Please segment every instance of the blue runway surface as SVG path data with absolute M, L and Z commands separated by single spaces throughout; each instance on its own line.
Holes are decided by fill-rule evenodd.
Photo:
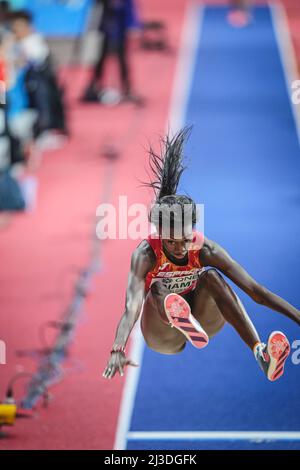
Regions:
M 258 281 L 299 308 L 300 300 L 298 265 L 300 258 L 300 155 L 299 144 L 269 7 L 255 9 L 255 22 L 243 29 L 234 29 L 226 23 L 226 9 L 207 7 L 205 11 L 185 120 L 195 126 L 186 152 L 190 157 L 189 167 L 182 180 L 181 189 L 186 191 L 199 203 L 205 203 L 205 235 L 223 246 Z M 227 325 L 210 343 L 204 351 L 198 351 L 188 344 L 183 353 L 173 356 L 161 355 L 145 348 L 129 432 L 190 431 L 300 431 L 300 366 L 288 359 L 284 376 L 276 383 L 268 382 L 258 367 L 253 355 L 232 328 Z M 231 440 L 229 435 L 222 440 L 183 440 L 128 439 L 126 449 L 300 449 L 300 440 L 277 440 L 265 442 Z M 300 329 L 296 324 L 282 315 L 257 304 L 235 287 L 264 341 L 272 330 L 283 330 L 292 342 L 300 337 Z

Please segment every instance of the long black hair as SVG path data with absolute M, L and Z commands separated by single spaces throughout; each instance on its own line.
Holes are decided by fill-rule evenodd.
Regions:
M 149 182 L 143 184 L 153 189 L 155 194 L 155 203 L 149 214 L 150 219 L 155 225 L 159 231 L 161 231 L 162 215 L 164 209 L 168 209 L 172 206 L 176 205 L 181 212 L 181 220 L 184 220 L 184 215 L 187 206 L 192 210 L 192 225 L 195 226 L 197 219 L 197 215 L 196 206 L 193 200 L 189 196 L 177 194 L 177 190 L 181 176 L 186 168 L 184 164 L 184 145 L 190 135 L 192 128 L 190 125 L 182 129 L 171 138 L 167 135 L 161 139 L 160 146 L 160 154 L 155 153 L 151 145 L 149 151 L 149 164 L 152 174 Z M 176 212 L 172 217 L 176 220 Z

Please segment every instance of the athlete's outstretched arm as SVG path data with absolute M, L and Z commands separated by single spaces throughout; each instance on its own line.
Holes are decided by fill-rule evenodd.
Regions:
M 200 261 L 203 266 L 211 266 L 218 269 L 235 283 L 239 287 L 245 292 L 256 302 L 283 314 L 290 318 L 300 325 L 300 311 L 283 299 L 270 291 L 250 276 L 243 267 L 239 264 L 219 245 L 215 242 L 205 237 L 204 244 L 200 251 Z
M 118 326 L 114 345 L 125 346 L 130 333 L 140 314 L 144 298 L 145 288 L 145 281 L 147 273 L 151 270 L 155 262 L 155 258 L 152 250 L 147 242 L 142 242 L 132 254 L 130 272 L 128 277 L 128 281 L 126 293 L 126 297 L 125 310 Z
M 145 290 L 145 281 L 147 273 L 152 269 L 155 263 L 155 256 L 151 248 L 147 242 L 143 241 L 136 249 L 133 253 L 131 259 L 131 264 L 126 293 L 125 310 L 118 325 L 115 339 L 112 350 L 117 347 L 125 348 L 129 335 L 140 315 L 143 303 Z M 129 365 L 137 365 L 126 358 L 124 353 L 116 352 L 112 352 L 109 360 L 103 375 L 106 378 L 112 378 L 118 370 L 121 376 L 124 372 L 124 366 Z

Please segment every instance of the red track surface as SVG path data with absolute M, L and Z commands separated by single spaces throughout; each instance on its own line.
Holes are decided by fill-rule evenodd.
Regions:
M 31 358 L 16 358 L 16 350 L 39 348 L 38 327 L 47 320 L 59 319 L 70 299 L 77 271 L 88 261 L 90 235 L 102 185 L 105 165 L 101 156 L 100 146 L 108 136 L 117 141 L 124 138 L 131 124 L 135 131 L 130 137 L 116 164 L 113 182 L 113 199 L 115 203 L 119 194 L 126 194 L 129 202 L 149 202 L 149 193 L 139 187 L 139 179 L 145 177 L 145 148 L 149 140 L 156 142 L 158 134 L 164 133 L 169 106 L 171 88 L 186 0 L 143 0 L 141 9 L 144 18 L 160 18 L 168 24 L 169 39 L 173 49 L 171 54 L 134 52 L 132 63 L 136 89 L 147 98 L 147 107 L 136 116 L 134 106 L 126 105 L 113 109 L 78 105 L 74 99 L 82 89 L 84 78 L 80 70 L 66 70 L 63 75 L 69 86 L 72 139 L 66 148 L 46 155 L 39 171 L 38 209 L 33 213 L 17 216 L 10 227 L 0 233 L 0 303 L 1 307 L 0 336 L 7 343 L 7 366 L 0 366 L 0 396 L 4 395 L 7 381 L 18 370 L 34 371 L 37 363 Z M 107 241 L 104 246 L 102 271 L 93 281 L 91 294 L 87 299 L 85 309 L 66 368 L 73 368 L 52 391 L 54 397 L 48 410 L 41 409 L 33 419 L 20 420 L 9 431 L 9 438 L 0 440 L 0 449 L 111 449 L 113 445 L 124 378 L 117 377 L 110 382 L 101 377 L 114 336 L 115 329 L 124 305 L 124 294 L 131 252 L 136 241 Z M 296 30 L 298 24 L 293 16 L 290 25 Z M 291 5 L 298 2 L 289 0 L 289 11 L 296 10 Z M 80 366 L 74 366 L 73 360 L 80 361 Z

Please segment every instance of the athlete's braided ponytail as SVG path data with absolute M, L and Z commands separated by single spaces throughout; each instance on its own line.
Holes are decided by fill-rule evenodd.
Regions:
M 161 139 L 161 150 L 160 155 L 155 153 L 152 147 L 150 147 L 149 154 L 149 165 L 153 175 L 150 182 L 145 185 L 153 188 L 156 196 L 156 202 L 159 202 L 163 197 L 167 196 L 176 195 L 176 193 L 180 178 L 186 167 L 183 164 L 183 147 L 185 142 L 189 136 L 191 131 L 191 127 L 186 127 L 181 130 L 171 139 L 168 135 Z
M 172 216 L 173 224 L 178 215 L 178 209 L 181 214 L 186 214 L 187 207 L 191 211 L 190 213 L 193 227 L 196 223 L 196 205 L 190 197 L 176 194 L 181 175 L 186 168 L 183 164 L 184 157 L 183 152 L 183 147 L 191 132 L 191 125 L 179 131 L 172 139 L 168 136 L 161 139 L 161 150 L 160 155 L 156 154 L 151 146 L 149 152 L 149 165 L 152 172 L 152 176 L 149 182 L 143 184 L 152 188 L 155 193 L 155 205 L 150 214 L 150 219 L 156 226 L 159 232 L 161 228 L 162 214 L 165 209 L 168 210 L 171 206 L 176 208 Z

